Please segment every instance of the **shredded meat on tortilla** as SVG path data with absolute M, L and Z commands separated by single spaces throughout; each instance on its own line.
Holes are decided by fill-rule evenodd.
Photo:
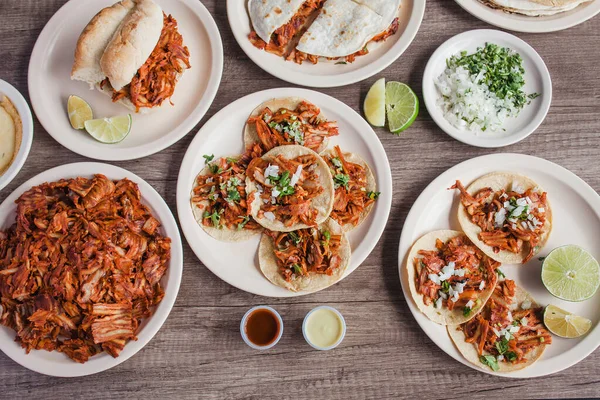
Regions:
M 177 22 L 171 15 L 164 14 L 164 23 L 158 43 L 146 61 L 139 69 L 130 84 L 117 91 L 113 91 L 112 99 L 115 102 L 125 98 L 129 99 L 135 107 L 137 113 L 142 108 L 150 108 L 159 106 L 173 95 L 178 78 L 185 69 L 191 68 L 189 60 L 190 55 L 187 47 L 183 45 L 183 39 L 177 28 Z M 101 82 L 100 86 L 109 85 L 108 78 Z
M 220 228 L 224 227 L 234 230 L 254 230 L 261 229 L 260 225 L 250 216 L 246 196 L 246 170 L 251 160 L 262 155 L 262 151 L 259 145 L 255 144 L 248 149 L 245 154 L 238 158 L 223 157 L 209 163 L 209 170 L 207 174 L 199 175 L 196 179 L 196 186 L 193 190 L 192 202 L 197 207 L 203 210 L 202 223 L 206 226 Z M 208 204 L 199 204 L 203 202 L 208 202 Z
M 333 121 L 322 120 L 320 116 L 321 110 L 315 105 L 306 101 L 302 101 L 294 110 L 283 108 L 276 110 L 272 110 L 266 106 L 258 115 L 249 118 L 247 123 L 255 126 L 262 147 L 265 152 L 282 145 L 302 145 L 309 148 L 314 151 L 318 152 L 326 138 L 339 135 L 337 123 Z
M 260 196 L 261 202 L 258 216 L 272 221 L 278 220 L 288 227 L 298 223 L 303 223 L 309 226 L 317 226 L 318 211 L 311 202 L 325 190 L 320 183 L 320 178 L 316 171 L 316 156 L 308 154 L 289 160 L 279 154 L 271 163 L 259 157 L 251 161 L 247 170 L 247 176 L 257 184 L 258 192 L 252 193 L 248 201 L 252 202 L 256 195 Z
M 307 276 L 311 274 L 319 274 L 332 275 L 341 265 L 342 259 L 339 253 L 341 245 L 342 235 L 332 235 L 329 231 L 313 228 L 308 228 L 286 233 L 280 232 L 267 231 L 266 233 L 273 240 L 274 248 L 274 252 L 281 275 L 288 282 L 297 277 Z
M 517 364 L 527 362 L 526 355 L 539 346 L 552 344 L 552 337 L 542 323 L 541 315 L 543 311 L 542 307 L 530 308 L 529 303 L 526 308 L 523 303 L 514 308 L 513 302 L 516 286 L 513 280 L 504 280 L 499 282 L 492 295 L 480 313 L 469 321 L 461 325 L 457 329 L 462 330 L 465 335 L 465 341 L 476 346 L 478 354 L 482 357 L 491 355 L 499 362 L 510 364 Z
M 417 292 L 423 296 L 423 300 L 426 305 L 434 304 L 436 308 L 445 308 L 452 310 L 457 306 L 463 307 L 463 311 L 466 317 L 479 299 L 482 291 L 496 284 L 497 278 L 496 270 L 501 264 L 488 257 L 475 246 L 471 242 L 466 236 L 461 235 L 450 239 L 445 243 L 438 239 L 436 241 L 436 250 L 420 250 L 413 261 L 417 272 L 415 279 Z M 468 302 L 473 302 L 472 307 L 467 307 Z
M 549 208 L 546 192 L 541 193 L 534 188 L 530 188 L 526 190 L 502 190 L 495 192 L 490 188 L 484 188 L 472 195 L 468 193 L 459 180 L 450 188 L 460 190 L 461 200 L 472 222 L 480 228 L 479 239 L 493 248 L 495 253 L 504 250 L 517 254 L 522 252 L 524 244 L 528 243 L 528 253 L 523 262 L 529 261 L 534 255 L 540 242 L 540 237 L 543 232 Z
M 160 223 L 143 203 L 137 185 L 126 179 L 114 182 L 100 174 L 91 179 L 77 178 L 42 184 L 27 191 L 17 199 L 16 223 L 5 231 L 0 231 L 0 300 L 2 307 L 0 323 L 17 331 L 16 341 L 29 353 L 32 349 L 62 352 L 78 363 L 84 363 L 92 356 L 104 351 L 116 358 L 129 340 L 135 340 L 141 321 L 151 315 L 156 305 L 160 303 L 164 295 L 160 281 L 167 270 L 170 257 L 170 239 L 162 236 L 158 230 Z
M 361 217 L 367 208 L 373 204 L 379 196 L 379 192 L 367 192 L 367 171 L 362 165 L 350 162 L 345 159 L 344 155 L 339 146 L 334 146 L 334 155 L 328 155 L 324 157 L 328 164 L 332 173 L 334 179 L 335 193 L 333 210 L 330 216 L 341 225 L 351 224 L 355 226 L 359 223 Z

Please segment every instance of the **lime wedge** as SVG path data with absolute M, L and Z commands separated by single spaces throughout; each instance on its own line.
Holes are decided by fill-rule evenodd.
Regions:
M 399 82 L 391 81 L 386 83 L 385 98 L 387 118 L 390 132 L 395 133 L 399 133 L 405 130 L 412 125 L 418 115 L 419 109 L 419 101 L 416 95 L 408 85 Z
M 543 284 L 549 291 L 553 295 L 561 299 L 569 301 L 582 301 L 591 298 L 597 290 L 600 284 L 600 267 L 598 263 L 586 250 L 574 245 L 567 245 L 555 249 L 544 259 L 541 276 Z
M 374 83 L 369 90 L 365 99 L 363 107 L 365 116 L 368 122 L 372 125 L 378 127 L 382 127 L 385 125 L 386 101 L 386 93 L 385 78 L 381 78 Z
M 118 116 L 110 118 L 104 118 L 85 121 L 84 125 L 87 132 L 98 141 L 109 144 L 120 142 L 130 133 L 132 120 L 131 115 Z
M 551 332 L 558 336 L 566 338 L 577 338 L 587 333 L 591 327 L 592 323 L 589 319 L 575 315 L 557 307 L 549 304 L 544 311 L 544 323 Z
M 92 110 L 90 106 L 86 101 L 79 97 L 75 95 L 71 95 L 68 99 L 68 115 L 71 126 L 75 129 L 84 129 L 84 123 L 89 120 L 93 119 L 93 114 Z

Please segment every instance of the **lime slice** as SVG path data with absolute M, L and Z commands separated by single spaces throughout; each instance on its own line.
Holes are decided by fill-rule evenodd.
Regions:
M 544 311 L 544 323 L 551 332 L 558 336 L 566 338 L 577 338 L 587 333 L 591 327 L 592 323 L 589 319 L 575 315 L 557 307 L 549 304 Z
M 399 82 L 391 81 L 386 84 L 385 98 L 387 118 L 390 132 L 395 133 L 399 133 L 405 130 L 412 125 L 418 115 L 419 109 L 419 101 L 415 93 L 405 84 Z
M 569 301 L 582 301 L 591 298 L 597 290 L 600 284 L 600 267 L 598 263 L 586 250 L 574 245 L 568 245 L 554 249 L 544 260 L 541 273 L 542 281 L 551 294 L 561 299 Z
M 90 106 L 86 101 L 79 97 L 74 95 L 70 95 L 68 99 L 68 115 L 70 122 L 71 126 L 75 129 L 84 129 L 84 123 L 89 120 L 93 119 L 93 114 L 92 110 Z
M 369 90 L 365 99 L 363 107 L 366 119 L 372 125 L 378 127 L 382 127 L 385 125 L 386 101 L 386 93 L 385 78 L 381 78 L 374 83 Z
M 118 116 L 110 118 L 104 118 L 85 121 L 84 125 L 87 132 L 98 141 L 109 144 L 113 143 L 117 143 L 123 140 L 130 132 L 132 120 L 131 115 Z

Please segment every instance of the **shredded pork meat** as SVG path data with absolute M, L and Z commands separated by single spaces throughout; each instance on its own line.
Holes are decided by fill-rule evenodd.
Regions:
M 34 350 L 60 351 L 81 364 L 104 350 L 116 358 L 129 340 L 134 340 L 142 319 L 149 317 L 164 295 L 160 281 L 167 270 L 170 257 L 170 239 L 161 235 L 158 230 L 160 223 L 143 203 L 137 185 L 126 179 L 114 182 L 100 174 L 91 179 L 78 178 L 43 184 L 32 188 L 17 199 L 16 223 L 5 231 L 0 231 L 0 302 L 2 306 L 0 323 L 16 331 L 16 341 L 28 352 Z

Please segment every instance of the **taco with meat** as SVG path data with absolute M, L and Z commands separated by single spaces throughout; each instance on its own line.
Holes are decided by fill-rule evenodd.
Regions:
M 334 185 L 332 177 L 326 162 L 316 153 L 308 148 L 297 145 L 276 147 L 262 156 L 251 161 L 246 172 L 246 185 L 249 213 L 259 224 L 270 230 L 282 232 L 287 232 L 310 227 L 316 227 L 325 221 L 329 216 L 333 207 L 334 193 Z
M 337 282 L 343 275 L 350 262 L 351 252 L 350 245 L 340 225 L 332 219 L 329 219 L 317 227 L 302 229 L 290 232 L 276 232 L 266 230 L 261 239 L 259 250 L 259 257 L 260 269 L 268 280 L 274 284 L 293 291 L 302 291 L 313 292 L 330 286 Z
M 458 180 L 452 188 L 460 191 L 460 202 L 458 210 L 458 219 L 462 229 L 475 245 L 491 258 L 506 264 L 517 264 L 526 263 L 540 251 L 548 240 L 552 229 L 552 211 L 545 191 L 533 180 L 525 176 L 508 172 L 495 172 L 477 179 L 466 188 Z
M 211 236 L 220 241 L 235 242 L 246 240 L 262 232 L 262 227 L 251 216 L 248 208 L 246 184 L 246 170 L 249 162 L 255 157 L 259 156 L 261 151 L 258 147 L 249 147 L 245 154 L 214 159 L 214 155 L 204 155 L 206 162 L 205 166 L 195 179 L 195 183 L 191 194 L 191 207 L 196 220 L 201 227 Z
M 498 372 L 508 372 L 522 369 L 531 365 L 540 358 L 547 346 L 551 344 L 553 338 L 543 324 L 543 310 L 526 291 L 516 285 L 514 281 L 507 279 L 499 282 L 490 298 L 485 305 L 481 312 L 469 321 L 458 326 L 448 326 L 447 330 L 453 342 L 465 358 L 472 363 L 481 367 L 486 367 Z
M 368 216 L 380 194 L 377 190 L 375 178 L 369 166 L 362 158 L 355 154 L 342 152 L 339 146 L 335 146 L 332 150 L 329 150 L 321 154 L 329 166 L 334 182 L 334 187 L 335 191 L 333 209 L 331 214 L 331 218 L 335 219 L 343 228 L 346 232 L 356 227 Z
M 501 265 L 487 256 L 482 252 L 461 232 L 449 230 L 441 230 L 428 233 L 415 242 L 408 256 L 407 269 L 410 292 L 418 308 L 432 321 L 442 325 L 456 325 L 467 321 L 474 317 L 483 307 L 495 288 L 497 281 L 497 268 Z
M 244 131 L 244 142 L 246 147 L 258 142 L 266 152 L 278 146 L 289 145 L 299 145 L 304 146 L 318 153 L 327 148 L 328 138 L 339 135 L 337 123 L 333 121 L 329 121 L 323 116 L 319 107 L 301 98 L 290 97 L 270 100 L 259 105 L 251 114 L 247 121 Z

